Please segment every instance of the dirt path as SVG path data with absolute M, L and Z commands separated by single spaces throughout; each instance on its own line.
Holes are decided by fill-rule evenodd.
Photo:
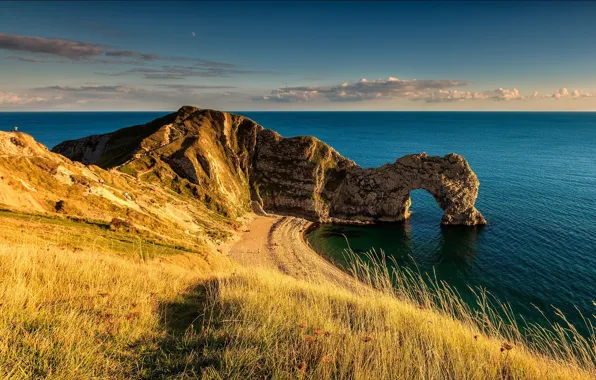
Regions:
M 350 277 L 312 250 L 303 239 L 303 233 L 311 223 L 303 219 L 292 217 L 270 216 L 255 216 L 246 226 L 245 232 L 241 233 L 240 239 L 230 246 L 227 252 L 229 256 L 244 266 L 253 267 L 262 267 L 278 270 L 293 277 L 318 281 L 324 280 L 333 282 L 341 286 L 353 286 L 354 282 Z

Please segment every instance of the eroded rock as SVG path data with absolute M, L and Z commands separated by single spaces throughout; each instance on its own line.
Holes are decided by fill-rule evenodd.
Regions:
M 109 168 L 114 167 L 148 181 L 159 180 L 178 191 L 179 179 L 185 179 L 190 190 L 215 210 L 227 216 L 238 216 L 252 209 L 262 209 L 266 212 L 297 215 L 313 221 L 355 223 L 403 221 L 409 217 L 410 191 L 423 188 L 431 194 L 444 212 L 441 223 L 448 225 L 478 225 L 487 223 L 474 206 L 478 193 L 479 181 L 465 159 L 457 154 L 431 157 L 424 153 L 404 156 L 393 163 L 376 168 L 362 168 L 352 161 L 342 156 L 328 145 L 313 137 L 285 138 L 244 117 L 223 112 L 184 106 L 177 112 L 143 125 L 120 130 L 113 133 L 60 143 L 53 151 L 73 159 Z

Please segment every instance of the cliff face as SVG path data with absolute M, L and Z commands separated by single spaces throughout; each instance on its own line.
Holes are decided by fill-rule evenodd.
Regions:
M 345 179 L 348 169 L 358 167 L 354 162 L 343 157 L 337 152 L 326 144 L 312 137 L 304 137 L 284 138 L 270 130 L 264 130 L 258 135 L 251 173 L 251 180 L 254 191 L 253 198 L 262 205 L 265 210 L 293 214 L 313 220 L 328 221 L 331 217 L 331 203 L 340 184 Z
M 313 221 L 359 222 L 402 221 L 409 217 L 410 191 L 421 188 L 430 192 L 444 211 L 442 223 L 449 225 L 474 225 L 487 223 L 474 206 L 478 191 L 479 181 L 463 157 L 453 154 L 442 157 L 430 157 L 425 154 L 409 155 L 378 168 L 366 169 L 343 157 L 331 147 L 313 137 L 285 138 L 244 117 L 214 110 L 203 110 L 187 106 L 174 113 L 144 125 L 123 129 L 113 133 L 64 142 L 55 147 L 54 151 L 75 160 L 108 168 L 116 167 L 121 171 L 148 182 L 158 181 L 176 191 L 187 190 L 225 217 L 235 217 L 243 214 L 251 207 L 271 212 L 297 215 Z

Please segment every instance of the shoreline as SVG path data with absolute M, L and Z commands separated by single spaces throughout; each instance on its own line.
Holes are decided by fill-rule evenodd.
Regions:
M 237 239 L 226 247 L 223 253 L 245 267 L 258 267 L 275 270 L 298 279 L 312 280 L 316 282 L 329 281 L 341 287 L 353 289 L 356 284 L 361 285 L 357 280 L 325 258 L 313 249 L 306 239 L 306 234 L 319 224 L 304 219 L 291 216 L 268 215 L 264 216 L 254 214 L 244 226 Z

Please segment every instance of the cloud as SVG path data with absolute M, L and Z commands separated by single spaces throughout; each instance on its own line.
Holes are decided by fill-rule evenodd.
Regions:
M 230 63 L 215 61 L 199 59 L 191 59 L 196 62 L 194 66 L 196 67 L 211 68 L 236 68 L 240 67 L 239 65 Z
M 118 102 L 137 99 L 140 101 L 148 97 L 152 99 L 165 98 L 170 94 L 163 91 L 154 91 L 145 88 L 116 85 L 86 84 L 87 85 L 75 86 L 57 85 L 51 86 L 32 88 L 31 91 L 41 98 L 48 99 L 48 104 L 54 106 L 58 105 L 79 104 L 85 104 L 91 102 Z
M 105 50 L 105 45 L 93 43 L 60 39 L 52 39 L 40 37 L 12 35 L 4 33 L 0 33 L 0 49 L 33 53 L 38 53 L 49 54 L 72 59 L 77 59 L 85 57 L 91 57 L 103 54 Z
M 468 100 L 473 100 L 488 99 L 489 95 L 483 92 L 473 92 L 469 91 L 451 90 L 441 89 L 437 91 L 413 92 L 405 95 L 412 100 L 420 100 L 424 101 L 428 103 L 435 103 L 450 102 Z
M 244 75 L 275 75 L 280 74 L 273 71 L 248 69 L 233 63 L 191 57 L 163 56 L 130 50 L 119 49 L 106 45 L 88 42 L 67 40 L 58 38 L 50 38 L 16 35 L 0 33 L 0 49 L 22 52 L 24 56 L 12 56 L 7 58 L 30 63 L 72 63 L 81 64 L 132 65 L 130 69 L 120 68 L 115 72 L 95 72 L 95 74 L 107 76 L 135 76 L 150 80 L 181 80 L 189 78 L 211 78 L 230 77 Z M 60 57 L 65 60 L 50 60 L 48 56 Z
M 558 99 L 560 98 L 567 97 L 570 95 L 568 89 L 566 88 L 562 88 L 552 94 L 552 97 Z
M 596 92 L 588 92 L 580 90 L 575 89 L 571 94 L 572 97 L 575 98 L 581 98 L 596 97 Z
M 500 88 L 498 89 L 493 91 L 494 95 L 490 96 L 489 97 L 496 100 L 502 100 L 506 101 L 510 100 L 521 99 L 523 98 L 520 93 L 518 89 L 515 88 L 511 89 L 506 89 Z
M 139 102 L 146 100 L 156 101 L 158 99 L 166 99 L 174 92 L 147 88 L 119 85 L 89 84 L 79 86 L 59 85 L 40 87 L 30 89 L 31 93 L 36 95 L 39 99 L 48 99 L 47 105 L 51 107 L 60 106 L 72 106 L 93 103 L 97 104 L 102 103 Z
M 64 63 L 67 61 L 53 60 L 49 60 L 33 58 L 24 57 L 12 56 L 8 56 L 10 57 L 6 57 L 6 59 L 13 60 L 18 60 L 23 62 L 36 63 Z
M 596 97 L 596 93 L 583 91 L 584 90 L 575 89 L 571 91 L 566 88 L 561 88 L 551 94 L 546 94 L 541 97 L 559 99 L 564 98 L 571 98 L 575 99 L 580 98 L 585 98 Z
M 319 92 L 314 90 L 293 90 L 279 89 L 274 91 L 268 96 L 264 96 L 253 98 L 253 100 L 260 101 L 267 101 L 284 103 L 309 101 L 315 98 L 319 95 Z
M 393 77 L 385 79 L 370 80 L 363 78 L 354 83 L 344 82 L 339 85 L 327 87 L 323 86 L 305 86 L 280 88 L 272 91 L 271 95 L 254 98 L 255 100 L 262 101 L 309 101 L 321 96 L 330 101 L 357 101 L 388 98 L 409 97 L 419 93 L 434 91 L 466 85 L 470 82 L 457 80 L 421 80 L 413 79 L 403 80 Z
M 499 88 L 494 90 L 480 91 L 471 91 L 449 90 L 443 89 L 436 91 L 415 92 L 408 94 L 408 97 L 413 100 L 422 100 L 428 103 L 435 103 L 461 101 L 474 100 L 484 100 L 507 101 L 524 98 L 516 88 L 510 89 Z
M 88 63 L 109 63 L 132 64 L 137 64 L 140 62 L 134 60 L 108 59 L 100 57 L 126 58 L 132 58 L 143 61 L 149 61 L 159 59 L 158 55 L 126 50 L 115 50 L 106 45 L 79 41 L 73 41 L 62 39 L 15 35 L 0 33 L 0 49 L 23 52 L 25 53 L 51 55 L 67 58 L 73 61 Z M 11 59 L 17 59 L 22 61 L 42 63 L 53 62 L 65 62 L 63 61 L 51 61 L 44 59 L 24 57 L 8 57 Z
M 167 57 L 163 57 L 164 60 L 175 62 L 194 62 L 194 65 L 189 68 L 195 67 L 214 68 L 236 68 L 240 67 L 240 65 L 232 63 L 218 61 L 208 60 L 198 58 L 184 57 L 172 56 Z
M 51 55 L 66 58 L 77 63 L 136 64 L 142 65 L 143 63 L 160 60 L 174 62 L 185 61 L 195 63 L 188 70 L 199 69 L 236 69 L 240 73 L 247 72 L 251 70 L 240 70 L 236 64 L 188 57 L 162 57 L 156 54 L 145 53 L 136 51 L 116 49 L 111 46 L 89 42 L 67 40 L 58 38 L 48 38 L 0 33 L 0 49 L 15 51 L 36 55 Z M 11 59 L 40 63 L 53 62 L 37 57 L 12 57 Z
M 4 93 L 0 92 L 0 109 L 6 110 L 29 109 L 79 110 L 84 109 L 106 110 L 115 109 L 154 109 L 158 110 L 169 109 L 175 109 L 182 104 L 195 104 L 208 108 L 238 107 L 249 102 L 252 95 L 234 91 L 234 86 L 222 86 L 202 84 L 181 84 L 159 83 L 154 85 L 136 86 L 122 84 L 85 83 L 78 85 L 70 85 L 61 84 L 32 88 L 21 93 L 17 91 Z
M 74 61 L 70 61 L 71 63 L 74 62 L 85 64 L 121 64 L 138 65 L 142 65 L 146 62 L 134 60 L 110 59 L 106 58 L 85 58 Z M 61 60 L 56 60 L 35 58 L 15 56 L 10 56 L 5 58 L 11 60 L 18 60 L 23 62 L 34 63 L 69 63 L 69 61 Z
M 441 103 L 482 100 L 487 101 L 510 101 L 527 99 L 550 98 L 579 98 L 596 97 L 596 93 L 586 92 L 578 90 L 571 91 L 566 88 L 562 88 L 551 94 L 540 95 L 536 90 L 530 95 L 523 95 L 518 88 L 501 88 L 477 91 L 468 91 L 455 88 L 469 85 L 470 82 L 461 80 L 409 79 L 399 79 L 391 76 L 386 79 L 370 80 L 363 78 L 356 82 L 346 82 L 333 86 L 299 86 L 279 88 L 272 91 L 269 95 L 253 97 L 253 101 L 286 103 L 295 102 L 307 102 L 317 100 L 324 100 L 334 102 L 354 102 L 401 98 L 429 103 Z
M 98 58 L 90 58 L 92 59 L 87 59 L 78 61 L 78 63 L 100 64 L 118 64 L 139 65 L 143 65 L 144 63 L 143 61 L 131 60 L 114 59 Z
M 30 90 L 40 97 L 50 98 L 55 100 L 60 99 L 62 103 L 82 104 L 92 102 L 119 102 L 123 101 L 140 102 L 144 101 L 157 102 L 161 100 L 176 99 L 187 103 L 194 98 L 199 96 L 203 97 L 208 96 L 241 96 L 235 93 L 216 91 L 210 90 L 227 90 L 236 88 L 232 86 L 217 86 L 194 84 L 160 84 L 149 86 L 138 87 L 122 85 L 84 84 L 79 86 L 57 85 L 33 88 Z
M 116 73 L 96 73 L 98 74 L 111 76 L 134 75 L 140 75 L 146 79 L 183 79 L 193 77 L 203 77 L 207 78 L 222 77 L 229 77 L 244 74 L 269 74 L 274 75 L 279 73 L 269 71 L 253 70 L 234 68 L 235 66 L 229 64 L 217 62 L 199 60 L 201 61 L 192 66 L 164 65 L 158 68 L 152 67 L 139 67 Z
M 134 51 L 120 50 L 115 50 L 111 51 L 106 51 L 105 54 L 106 56 L 117 57 L 135 58 L 143 60 L 154 60 L 159 59 L 159 56 L 154 54 L 147 54 Z
M 32 90 L 41 91 L 48 90 L 52 91 L 77 92 L 110 92 L 125 93 L 140 92 L 145 90 L 132 87 L 121 86 L 117 85 L 96 85 L 74 86 L 54 85 L 56 86 L 50 86 L 35 88 Z
M 160 87 L 165 88 L 179 90 L 189 90 L 212 89 L 233 89 L 238 88 L 234 86 L 212 85 L 204 85 L 182 84 L 157 84 L 156 87 Z
M 22 105 L 26 104 L 35 103 L 46 102 L 48 99 L 42 97 L 26 95 L 27 94 L 19 94 L 7 92 L 0 92 L 0 105 Z

